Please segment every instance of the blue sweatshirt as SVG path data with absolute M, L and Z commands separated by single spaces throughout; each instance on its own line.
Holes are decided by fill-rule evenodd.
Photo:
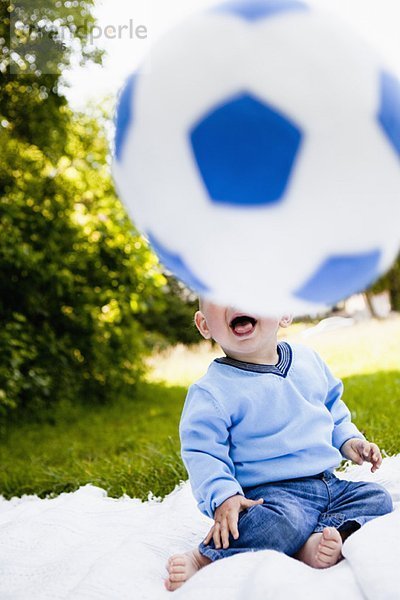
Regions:
M 257 365 L 225 357 L 214 360 L 205 375 L 189 388 L 180 423 L 181 453 L 199 509 L 212 518 L 216 508 L 232 495 L 243 494 L 243 488 L 269 482 L 314 475 L 337 467 L 343 458 L 339 450 L 345 441 L 354 437 L 365 439 L 352 422 L 349 410 L 341 399 L 343 388 L 342 382 L 334 377 L 322 359 L 311 348 L 280 342 L 278 346 L 279 362 L 275 365 Z

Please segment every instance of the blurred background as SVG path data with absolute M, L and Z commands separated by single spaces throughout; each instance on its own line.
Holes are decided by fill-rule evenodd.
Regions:
M 150 491 L 158 496 L 169 492 L 186 474 L 179 455 L 178 422 L 187 387 L 221 351 L 203 342 L 192 324 L 197 302 L 193 294 L 165 270 L 130 222 L 114 188 L 111 172 L 114 109 L 119 88 L 162 33 L 197 9 L 216 3 L 205 0 L 141 1 L 48 0 L 0 1 L 0 42 L 0 232 L 0 494 L 9 497 L 31 492 L 42 496 L 72 490 L 88 482 L 101 486 L 115 497 L 125 493 L 145 499 Z M 313 346 L 325 357 L 335 374 L 345 379 L 346 399 L 358 427 L 389 454 L 400 452 L 400 260 L 369 290 L 348 299 L 320 318 L 298 320 L 284 336 Z M 339 14 L 379 48 L 390 67 L 400 75 L 399 5 L 391 0 L 318 0 L 313 2 Z

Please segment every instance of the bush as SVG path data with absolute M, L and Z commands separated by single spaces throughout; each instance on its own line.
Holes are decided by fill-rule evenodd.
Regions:
M 6 129 L 2 132 L 3 154 L 0 169 L 1 195 L 0 256 L 0 313 L 2 325 L 0 332 L 0 408 L 4 414 L 16 407 L 34 415 L 40 408 L 63 398 L 79 398 L 89 402 L 105 400 L 138 380 L 143 369 L 144 331 L 137 318 L 140 314 L 161 302 L 160 288 L 167 282 L 159 269 L 157 261 L 143 240 L 134 230 L 114 192 L 107 160 L 107 142 L 102 128 L 100 115 L 75 115 L 63 107 L 68 124 L 63 155 L 54 163 L 36 146 L 13 138 Z
M 199 343 L 202 339 L 194 324 L 193 316 L 198 307 L 198 303 L 197 296 L 185 287 L 185 285 L 170 274 L 165 274 L 166 282 L 162 289 L 163 296 L 161 301 L 150 311 L 144 312 L 137 317 L 139 321 L 147 331 L 146 339 L 151 340 L 151 343 L 159 349 L 163 349 L 170 345 L 181 343 L 184 344 L 192 344 Z

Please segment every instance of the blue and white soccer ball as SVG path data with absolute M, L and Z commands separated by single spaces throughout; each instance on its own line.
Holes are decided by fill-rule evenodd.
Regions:
M 139 230 L 147 237 L 163 264 L 192 289 L 218 303 L 233 305 L 252 313 L 281 314 L 283 310 L 299 314 L 313 314 L 364 288 L 390 267 L 400 247 L 400 83 L 383 65 L 379 56 L 362 40 L 337 19 L 296 0 L 245 0 L 217 6 L 184 22 L 155 45 L 141 74 L 131 76 L 121 96 L 118 107 L 114 172 L 118 190 Z

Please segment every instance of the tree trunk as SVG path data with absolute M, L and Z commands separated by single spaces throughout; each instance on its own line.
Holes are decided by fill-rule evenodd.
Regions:
M 367 306 L 369 311 L 372 318 L 380 318 L 378 314 L 376 312 L 373 304 L 372 299 L 373 294 L 369 291 L 365 291 L 363 295 Z

